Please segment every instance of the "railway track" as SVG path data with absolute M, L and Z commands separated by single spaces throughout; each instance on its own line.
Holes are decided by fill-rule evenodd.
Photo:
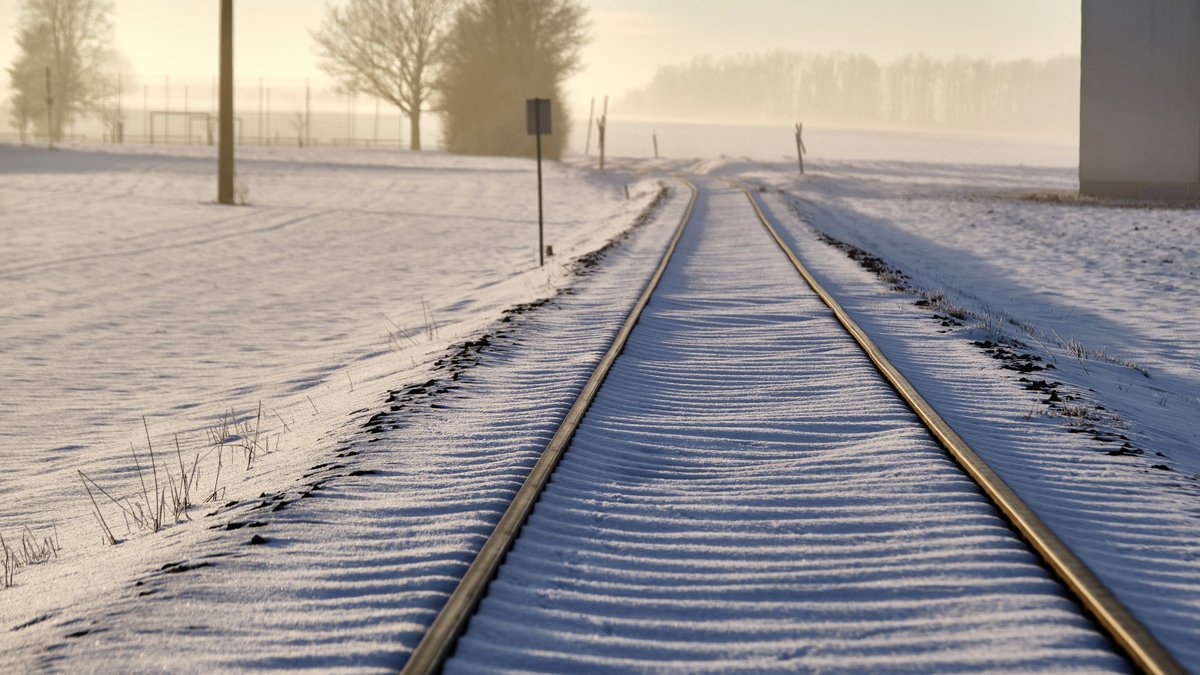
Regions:
M 1183 672 L 1179 665 L 944 422 L 800 264 L 747 191 L 716 184 L 692 189 L 692 200 L 662 261 L 611 347 L 491 536 L 413 654 L 403 672 L 513 670 L 561 672 L 585 669 L 784 670 L 856 667 L 867 669 L 1126 669 L 1129 663 L 1149 672 Z

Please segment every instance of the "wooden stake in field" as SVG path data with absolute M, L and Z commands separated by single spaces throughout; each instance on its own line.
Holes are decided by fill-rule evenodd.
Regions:
M 591 103 L 589 115 L 589 119 L 587 129 L 587 135 L 585 145 L 585 156 L 590 155 L 590 147 L 592 135 L 592 126 L 594 122 L 595 104 L 595 99 L 594 95 L 591 99 Z
M 797 147 L 799 170 L 802 175 L 805 173 L 803 158 L 807 151 L 802 139 L 802 135 L 803 127 L 802 123 L 797 123 L 795 135 Z
M 608 97 L 606 96 L 604 100 L 602 116 L 597 120 L 598 134 L 599 156 L 599 170 L 603 171 L 605 164 L 606 135 L 607 117 L 607 111 Z

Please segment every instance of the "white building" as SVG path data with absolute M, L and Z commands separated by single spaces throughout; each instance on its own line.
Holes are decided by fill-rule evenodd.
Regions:
M 1083 0 L 1080 153 L 1080 186 L 1084 195 L 1152 199 L 1200 199 L 1200 0 Z

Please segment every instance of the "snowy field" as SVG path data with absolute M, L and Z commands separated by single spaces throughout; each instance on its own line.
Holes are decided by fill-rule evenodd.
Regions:
M 198 523 L 153 534 L 129 517 L 158 509 L 160 499 L 145 499 L 141 481 L 178 482 L 181 467 L 194 480 L 192 500 L 223 503 L 280 491 L 347 437 L 347 414 L 378 405 L 394 387 L 427 377 L 431 362 L 502 317 L 505 308 L 550 296 L 571 277 L 566 264 L 630 227 L 660 189 L 655 183 L 633 185 L 627 202 L 622 179 L 551 165 L 546 176 L 546 240 L 556 251 L 544 270 L 538 268 L 534 164 L 517 160 L 472 160 L 434 154 L 339 152 L 252 151 L 241 154 L 239 179 L 249 185 L 249 207 L 214 206 L 213 158 L 206 150 L 133 148 L 121 153 L 0 147 L 0 381 L 0 530 L 10 547 L 19 548 L 25 526 L 39 543 L 53 534 L 61 548 L 53 562 L 17 569 L 12 588 L 0 591 L 0 653 L 19 645 L 35 654 L 44 647 L 14 625 L 47 622 L 69 606 L 82 613 L 146 570 L 171 561 L 178 533 L 203 530 Z M 80 470 L 90 479 L 100 510 L 121 546 L 105 547 Z M 150 447 L 157 453 L 158 477 L 149 470 Z
M 46 563 L 20 567 L 0 594 L 0 669 L 239 670 L 270 668 L 385 670 L 403 661 L 553 429 L 654 265 L 683 208 L 683 193 L 666 172 L 700 173 L 764 184 L 764 205 L 809 263 L 933 403 L 1118 591 L 1193 670 L 1200 661 L 1200 350 L 1191 339 L 1199 330 L 1200 210 L 1119 208 L 1060 200 L 1077 186 L 1064 149 L 952 144 L 917 156 L 914 138 L 890 139 L 897 154 L 870 155 L 871 139 L 860 135 L 837 160 L 810 157 L 810 175 L 799 179 L 784 150 L 751 153 L 770 160 L 613 160 L 620 172 L 600 175 L 573 163 L 547 166 L 547 242 L 556 249 L 545 270 L 537 269 L 534 166 L 529 161 L 370 151 L 248 150 L 239 157 L 249 207 L 215 207 L 212 157 L 205 148 L 40 151 L 0 144 L 0 518 L 7 545 L 54 535 L 60 549 Z M 218 496 L 156 533 L 136 522 L 182 473 L 194 476 L 192 502 Z M 644 224 L 592 266 L 572 262 L 640 221 Z M 817 234 L 884 261 L 869 272 Z M 104 545 L 97 507 L 121 545 Z M 662 184 L 676 188 L 652 209 Z M 79 471 L 93 481 L 94 506 Z

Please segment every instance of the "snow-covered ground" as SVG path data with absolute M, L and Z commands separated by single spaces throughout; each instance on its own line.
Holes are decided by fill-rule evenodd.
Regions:
M 202 148 L 40 151 L 0 145 L 0 533 L 16 547 L 27 525 L 38 540 L 57 529 L 58 559 L 18 569 L 11 588 L 0 588 L 0 669 L 118 670 L 387 669 L 404 660 L 557 423 L 652 268 L 684 206 L 680 190 L 648 211 L 668 170 L 728 176 L 765 184 L 764 205 L 812 266 L 934 404 L 1122 595 L 1189 667 L 1200 669 L 1200 369 L 1194 342 L 1200 310 L 1193 290 L 1200 260 L 1200 210 L 1109 207 L 1052 201 L 1075 187 L 1074 170 L 1005 165 L 809 160 L 809 176 L 797 178 L 791 160 L 613 161 L 625 174 L 547 166 L 547 241 L 557 252 L 545 271 L 537 269 L 533 164 L 528 161 L 369 151 L 250 149 L 240 157 L 250 207 L 215 207 L 212 154 Z M 164 486 L 200 457 L 193 497 L 221 496 L 156 534 L 129 526 L 121 508 L 92 488 L 119 546 L 105 546 L 80 470 L 136 513 L 153 487 L 143 416 Z M 816 237 L 813 229 L 882 259 L 883 279 Z M 648 212 L 648 221 L 594 265 L 567 261 L 601 246 Z M 1011 148 L 982 158 L 1013 163 L 1026 153 Z M 942 295 L 932 306 L 914 306 L 920 292 Z M 550 296 L 545 306 L 501 312 Z M 259 449 L 247 470 L 246 445 Z M 237 423 L 220 428 L 231 408 Z
M 26 666 L 53 655 L 55 644 L 107 602 L 123 603 L 135 580 L 165 564 L 213 550 L 194 544 L 212 522 L 200 520 L 214 504 L 189 511 L 194 521 L 153 533 L 128 523 L 128 515 L 157 509 L 160 493 L 183 472 L 195 476 L 191 499 L 198 503 L 215 491 L 221 504 L 283 492 L 354 439 L 394 389 L 428 380 L 431 363 L 443 358 L 449 345 L 476 338 L 513 306 L 550 296 L 577 276 L 568 260 L 596 249 L 633 224 L 660 191 L 657 181 L 632 185 L 628 201 L 621 178 L 548 165 L 546 240 L 556 251 L 544 270 L 537 268 L 535 178 L 532 162 L 425 154 L 279 150 L 242 153 L 239 178 L 250 186 L 250 206 L 234 208 L 211 204 L 213 156 L 205 150 L 48 151 L 0 145 L 0 353 L 0 534 L 16 550 L 26 526 L 38 541 L 53 534 L 61 547 L 54 561 L 18 569 L 11 588 L 0 590 L 0 652 Z M 180 666 L 165 647 L 101 639 L 122 657 Z M 79 472 L 86 474 L 107 524 L 121 544 L 107 547 Z M 180 627 L 211 620 L 177 608 Z M 82 663 L 104 663 L 84 646 Z M 152 445 L 158 476 L 149 468 Z
M 1122 672 L 1125 664 L 917 420 L 815 294 L 810 291 L 755 216 L 741 190 L 703 179 L 695 214 L 653 296 L 447 666 L 447 672 L 811 672 L 829 669 L 941 672 L 1001 670 Z
M 1200 425 L 1200 353 L 1192 337 L 1200 326 L 1200 301 L 1192 291 L 1200 265 L 1200 209 L 1081 203 L 1070 196 L 1076 186 L 1073 170 L 999 166 L 818 162 L 809 176 L 798 178 L 788 166 L 716 161 L 701 168 L 777 188 L 763 202 L 807 263 L 930 401 L 1146 624 L 1193 670 L 1200 666 Z

